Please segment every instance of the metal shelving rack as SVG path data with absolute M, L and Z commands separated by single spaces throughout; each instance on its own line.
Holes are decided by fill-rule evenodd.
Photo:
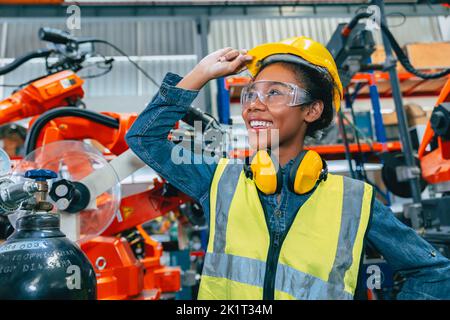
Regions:
M 373 110 L 375 133 L 377 142 L 373 143 L 372 147 L 365 143 L 361 144 L 362 148 L 362 152 L 401 151 L 401 143 L 398 141 L 387 141 L 384 132 L 384 127 L 381 115 L 380 108 L 375 106 L 379 103 L 379 98 L 392 98 L 390 86 L 388 85 L 389 79 L 389 75 L 385 72 L 377 72 L 371 73 L 360 73 L 355 75 L 349 88 L 353 88 L 357 85 L 361 86 L 358 92 L 357 99 L 371 99 Z M 251 80 L 247 77 L 234 76 L 223 79 L 218 79 L 218 106 L 219 122 L 226 124 L 230 124 L 230 103 L 238 103 L 241 89 Z M 433 80 L 423 80 L 407 72 L 403 72 L 398 74 L 401 92 L 403 97 L 428 96 L 437 96 L 444 85 L 447 79 L 445 78 Z M 313 149 L 325 155 L 336 155 L 344 153 L 344 146 L 340 144 L 328 145 L 308 146 Z M 350 144 L 350 151 L 354 153 L 358 152 L 356 144 Z

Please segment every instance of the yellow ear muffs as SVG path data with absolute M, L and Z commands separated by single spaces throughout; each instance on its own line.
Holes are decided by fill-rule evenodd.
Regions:
M 315 186 L 317 182 L 322 180 L 326 180 L 327 171 L 327 167 L 325 162 L 318 153 L 312 150 L 307 151 L 303 151 L 298 155 L 293 164 L 290 171 L 289 178 L 289 186 L 290 190 L 298 194 L 304 194 L 310 192 Z
M 270 155 L 270 151 L 262 150 L 258 150 L 254 156 L 250 159 L 249 168 L 247 166 L 246 174 L 251 172 L 251 177 L 255 183 L 256 187 L 265 194 L 272 194 L 280 192 L 282 183 L 282 177 L 281 173 L 279 169 L 278 161 Z

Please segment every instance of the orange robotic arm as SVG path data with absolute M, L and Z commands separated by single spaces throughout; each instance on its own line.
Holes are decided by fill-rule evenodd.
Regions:
M 422 175 L 425 180 L 429 183 L 434 184 L 450 181 L 450 140 L 449 140 L 437 135 L 433 129 L 430 121 L 429 121 L 426 128 L 423 139 L 418 151 L 418 155 L 421 163 Z M 450 102 L 450 77 L 449 77 L 440 94 L 436 103 L 436 107 L 445 102 Z M 433 139 L 437 139 L 438 147 L 428 153 L 425 149 L 429 146 Z
M 45 77 L 35 81 L 24 88 L 16 92 L 4 100 L 0 102 L 0 125 L 10 122 L 41 114 L 50 109 L 58 107 L 74 105 L 84 96 L 84 92 L 82 88 L 84 81 L 73 72 L 69 70 L 65 70 Z

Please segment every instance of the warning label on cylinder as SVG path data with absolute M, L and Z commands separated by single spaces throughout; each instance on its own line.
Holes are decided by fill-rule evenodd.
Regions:
M 43 240 L 38 240 L 40 241 L 25 241 L 17 242 L 5 245 L 0 247 L 0 253 L 4 253 L 21 250 L 22 250 L 45 249 L 49 247 L 49 243 L 47 241 Z
M 78 253 L 72 249 L 64 250 L 32 250 L 38 248 L 44 249 L 48 244 L 44 242 L 35 245 L 36 242 L 32 242 L 19 244 L 19 243 L 13 244 L 19 247 L 10 247 L 7 254 L 0 255 L 0 275 L 10 273 L 20 272 L 24 273 L 42 270 L 49 270 L 53 269 L 66 268 L 72 265 L 72 260 Z M 26 246 L 33 243 L 31 250 Z

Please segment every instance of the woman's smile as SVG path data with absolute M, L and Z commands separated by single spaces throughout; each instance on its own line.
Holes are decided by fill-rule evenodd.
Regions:
M 273 126 L 273 122 L 272 121 L 258 120 L 251 120 L 250 119 L 249 124 L 252 129 L 258 130 L 263 129 L 268 129 L 272 127 Z

